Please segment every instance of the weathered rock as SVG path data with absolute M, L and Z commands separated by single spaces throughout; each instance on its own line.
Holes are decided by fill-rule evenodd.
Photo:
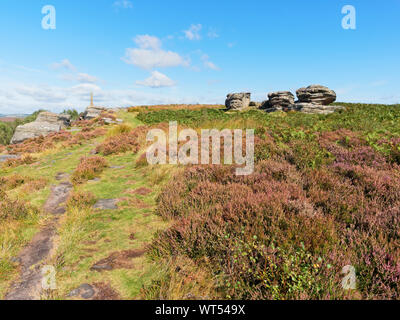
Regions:
M 303 113 L 314 114 L 330 114 L 336 111 L 346 109 L 343 106 L 321 105 L 311 103 L 297 102 L 287 107 L 287 111 L 298 111 Z
M 117 124 L 117 122 L 110 118 L 102 118 L 102 120 L 103 120 L 105 124 Z
M 312 85 L 305 88 L 301 88 L 296 91 L 296 94 L 300 102 L 311 103 L 319 105 L 328 105 L 336 101 L 336 93 L 332 90 L 324 86 L 320 85 Z
M 65 180 L 69 178 L 70 176 L 70 174 L 62 172 L 58 172 L 60 173 L 57 173 L 55 179 L 58 181 Z
M 227 98 L 225 102 L 225 105 L 227 109 L 231 109 L 238 110 L 246 108 L 250 106 L 251 93 L 232 93 L 227 95 Z
M 280 106 L 271 106 L 271 105 L 269 100 L 266 100 L 262 102 L 259 108 L 260 109 L 265 111 L 269 113 L 272 112 L 278 111 L 282 111 L 282 107 Z
M 70 125 L 70 116 L 65 114 L 60 115 L 48 112 L 41 112 L 35 121 L 17 127 L 15 132 L 12 138 L 10 143 L 15 144 L 20 143 L 28 139 L 35 138 L 42 136 L 45 136 L 51 133 L 58 132 L 63 129 Z
M 86 120 L 90 120 L 96 118 L 100 116 L 102 112 L 106 110 L 106 108 L 94 106 L 89 106 L 86 110 L 83 115 L 83 118 Z
M 294 96 L 291 92 L 287 91 L 280 91 L 276 92 L 268 93 L 269 103 L 270 108 L 282 109 L 283 108 L 294 103 Z
M 69 196 L 70 192 L 72 188 L 73 187 L 71 183 L 67 181 L 63 181 L 65 182 L 61 182 L 59 185 L 51 187 L 51 193 L 45 204 L 43 208 L 45 212 L 53 214 L 61 214 L 65 213 L 66 209 L 65 206 L 61 206 L 61 204 L 65 203 L 67 200 Z
M 93 286 L 89 284 L 82 284 L 82 285 L 75 289 L 70 292 L 67 296 L 70 297 L 78 297 L 87 300 L 87 299 L 91 299 L 95 294 L 95 290 Z
M 35 121 L 36 122 L 45 122 L 53 124 L 58 124 L 60 125 L 62 129 L 64 129 L 69 126 L 70 126 L 70 122 L 71 116 L 67 114 L 57 114 L 49 112 L 41 112 L 37 117 Z
M 35 138 L 42 136 L 45 136 L 51 133 L 58 132 L 62 129 L 60 124 L 55 124 L 47 122 L 41 122 L 35 121 L 27 124 L 18 126 L 11 140 L 10 144 L 15 144 L 20 143 L 28 139 Z

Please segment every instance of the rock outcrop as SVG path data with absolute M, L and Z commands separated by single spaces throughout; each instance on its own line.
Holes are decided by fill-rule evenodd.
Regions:
M 341 106 L 333 106 L 328 104 L 333 103 L 336 99 L 336 93 L 332 90 L 324 86 L 320 85 L 311 85 L 306 88 L 301 88 L 296 91 L 296 94 L 299 100 L 296 102 L 288 106 L 287 108 L 290 112 L 292 110 L 312 114 L 329 114 L 334 112 L 345 108 Z
M 59 124 L 61 127 L 63 129 L 69 126 L 70 126 L 70 124 L 71 116 L 67 114 L 57 114 L 49 112 L 40 112 L 35 121 L 36 122 L 45 122 L 53 124 Z
M 251 93 L 230 93 L 232 94 L 228 94 L 225 103 L 226 108 L 229 109 L 238 110 L 243 109 L 249 107 L 251 99 Z
M 344 107 L 340 106 L 325 105 L 321 105 L 317 104 L 300 102 L 297 102 L 292 105 L 288 106 L 287 109 L 289 111 L 296 111 L 304 113 L 313 114 L 330 114 L 336 111 L 340 110 L 345 109 Z
M 269 105 L 278 109 L 282 109 L 285 107 L 294 103 L 294 96 L 291 92 L 287 91 L 281 91 L 277 92 L 273 92 L 268 94 L 269 101 Z
M 65 114 L 60 115 L 48 112 L 41 112 L 37 117 L 35 121 L 17 127 L 13 136 L 10 143 L 15 144 L 20 143 L 28 139 L 34 138 L 47 135 L 51 133 L 58 132 L 63 129 L 70 125 L 70 116 Z
M 265 101 L 261 104 L 260 109 L 264 109 L 266 112 L 270 112 L 279 111 L 279 110 L 284 111 L 286 107 L 292 104 L 294 104 L 294 96 L 291 92 L 287 91 L 280 91 L 276 92 L 272 92 L 268 94 L 268 98 L 270 99 Z
M 318 105 L 328 105 L 336 101 L 336 93 L 332 90 L 324 86 L 320 85 L 312 85 L 305 88 L 301 88 L 296 91 L 296 94 L 300 102 L 308 103 L 312 103 Z
M 106 110 L 106 108 L 94 106 L 88 106 L 83 115 L 83 118 L 86 120 L 90 120 L 96 118 L 100 116 L 102 112 Z
M 333 90 L 321 85 L 312 85 L 306 88 L 301 88 L 296 91 L 297 96 L 299 100 L 295 102 L 293 94 L 288 91 L 273 92 L 268 94 L 269 100 L 263 102 L 260 108 L 267 112 L 282 111 L 295 111 L 312 114 L 329 114 L 339 110 L 345 109 L 345 107 L 329 105 L 336 100 L 336 94 Z

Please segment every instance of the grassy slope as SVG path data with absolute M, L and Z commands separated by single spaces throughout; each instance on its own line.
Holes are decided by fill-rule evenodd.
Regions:
M 162 184 L 167 179 L 172 168 L 166 168 L 158 170 L 140 169 L 135 168 L 136 155 L 128 153 L 106 157 L 110 166 L 124 166 L 120 169 L 107 168 L 101 176 L 101 180 L 74 187 L 76 191 L 81 190 L 91 192 L 99 199 L 127 198 L 121 203 L 119 211 L 81 210 L 70 208 L 60 222 L 57 250 L 49 263 L 56 266 L 58 289 L 46 298 L 64 299 L 69 291 L 83 283 L 102 282 L 109 283 L 124 298 L 129 299 L 138 297 L 141 287 L 150 279 L 155 267 L 143 256 L 136 258 L 132 269 L 118 269 L 104 274 L 88 270 L 94 263 L 110 255 L 111 253 L 129 249 L 141 249 L 150 243 L 155 232 L 166 227 L 167 223 L 153 213 L 155 198 Z M 105 138 L 101 137 L 67 149 L 55 149 L 34 155 L 41 160 L 33 165 L 25 165 L 10 169 L 1 168 L 0 177 L 16 174 L 34 178 L 46 177 L 48 180 L 47 187 L 36 193 L 28 194 L 21 192 L 21 186 L 9 192 L 9 196 L 25 200 L 36 207 L 42 207 L 50 193 L 50 186 L 59 183 L 55 179 L 56 173 L 63 172 L 71 174 L 78 164 L 81 157 L 88 155 L 95 145 Z M 42 213 L 21 221 L 1 222 L 0 245 L 1 249 L 0 254 L 0 298 L 4 295 L 7 288 L 18 275 L 16 264 L 11 262 L 21 249 L 33 236 L 45 222 L 48 217 Z M 123 112 L 118 116 L 134 127 L 140 124 L 134 113 Z M 145 196 L 126 194 L 126 190 L 134 190 L 140 187 L 147 187 L 153 191 Z M 136 198 L 144 202 L 149 207 L 143 208 L 128 204 L 131 198 Z M 134 240 L 129 239 L 133 233 Z

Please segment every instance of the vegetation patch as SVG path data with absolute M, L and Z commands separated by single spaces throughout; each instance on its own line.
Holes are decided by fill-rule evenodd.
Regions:
M 90 157 L 82 157 L 78 166 L 74 172 L 71 179 L 74 184 L 80 184 L 86 181 L 93 179 L 101 174 L 104 169 L 108 166 L 107 161 L 103 157 L 97 156 L 92 156 Z

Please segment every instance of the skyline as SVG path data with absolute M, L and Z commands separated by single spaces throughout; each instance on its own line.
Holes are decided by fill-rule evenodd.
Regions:
M 241 1 L 214 1 L 190 2 L 175 1 L 97 0 L 95 6 L 88 0 L 75 4 L 61 0 L 35 1 L 21 0 L 17 1 L 3 0 L 0 4 L 0 35 L 3 45 L 0 54 L 0 114 L 30 113 L 40 108 L 58 112 L 68 108 L 83 110 L 90 102 L 90 92 L 94 94 L 95 104 L 112 107 L 123 107 L 133 105 L 177 103 L 222 103 L 229 92 L 252 92 L 252 100 L 264 101 L 268 92 L 290 90 L 293 94 L 298 88 L 318 83 L 335 90 L 341 102 L 400 103 L 400 68 L 398 54 L 400 47 L 399 23 L 400 1 L 392 0 L 377 4 L 373 1 L 332 1 L 310 0 L 305 2 L 293 1 L 248 1 L 245 6 Z M 342 26 L 342 7 L 351 4 L 356 10 L 356 30 L 345 30 Z M 42 7 L 52 5 L 56 10 L 56 28 L 49 30 L 42 29 Z

